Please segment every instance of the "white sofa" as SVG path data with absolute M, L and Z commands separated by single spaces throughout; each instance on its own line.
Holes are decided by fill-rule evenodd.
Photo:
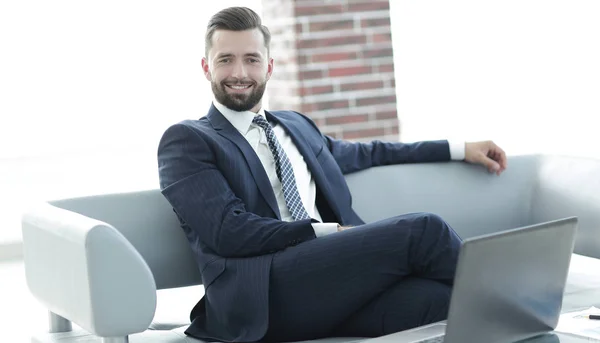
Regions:
M 189 324 L 189 311 L 203 293 L 200 276 L 187 242 L 171 208 L 157 189 L 132 193 L 114 194 L 60 200 L 34 205 L 24 213 L 22 220 L 26 277 L 31 292 L 50 312 L 50 332 L 32 336 L 32 342 L 201 342 L 184 335 L 185 325 Z M 458 162 L 389 166 L 375 168 L 346 176 L 354 198 L 354 207 L 366 222 L 407 212 L 424 211 L 439 214 L 464 238 L 574 215 L 579 217 L 579 230 L 563 305 L 563 311 L 600 304 L 600 161 L 568 157 L 531 155 L 509 157 L 509 169 L 499 177 L 487 173 L 483 168 Z M 343 342 L 360 339 L 332 338 L 322 341 Z

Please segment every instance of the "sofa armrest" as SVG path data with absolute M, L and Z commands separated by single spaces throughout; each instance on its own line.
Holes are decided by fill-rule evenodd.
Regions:
M 113 227 L 105 223 L 74 212 L 62 209 L 44 203 L 26 210 L 22 217 L 23 245 L 25 267 L 27 284 L 33 295 L 51 311 L 75 323 L 89 332 L 102 337 L 113 337 L 124 336 L 146 330 L 153 318 L 156 306 L 156 287 L 152 273 L 142 257 L 126 239 Z

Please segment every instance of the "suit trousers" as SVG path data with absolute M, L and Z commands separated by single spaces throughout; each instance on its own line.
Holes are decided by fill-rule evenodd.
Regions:
M 461 240 L 454 230 L 437 215 L 426 213 L 413 213 L 399 216 L 349 229 L 305 242 L 276 253 L 271 267 L 269 301 L 269 326 L 263 341 L 293 341 L 315 339 L 334 336 L 375 337 L 446 319 Z

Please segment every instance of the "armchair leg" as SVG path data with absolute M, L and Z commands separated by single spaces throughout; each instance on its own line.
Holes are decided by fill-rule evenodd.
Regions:
M 68 332 L 72 331 L 72 325 L 70 321 L 61 316 L 49 311 L 49 332 L 51 333 Z
M 102 339 L 102 343 L 129 343 L 128 335 L 123 337 L 103 337 Z

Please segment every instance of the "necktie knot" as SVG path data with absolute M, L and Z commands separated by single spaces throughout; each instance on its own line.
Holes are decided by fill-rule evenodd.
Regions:
M 269 127 L 270 129 L 271 125 L 268 122 L 264 117 L 260 115 L 257 115 L 253 118 L 252 123 L 253 123 L 264 129 L 267 127 Z

